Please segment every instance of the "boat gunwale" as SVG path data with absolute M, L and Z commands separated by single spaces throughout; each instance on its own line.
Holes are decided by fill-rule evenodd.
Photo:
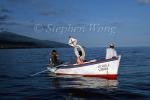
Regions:
M 75 65 L 73 64 L 69 64 L 62 66 L 57 67 L 61 69 L 75 68 L 80 67 L 84 67 L 90 65 L 94 65 L 95 64 L 108 62 L 112 61 L 119 60 L 119 57 L 115 57 L 117 58 L 106 59 L 102 60 L 98 60 L 94 62 L 90 62 L 78 65 L 79 64 Z M 68 68 L 68 66 L 69 66 L 69 67 Z

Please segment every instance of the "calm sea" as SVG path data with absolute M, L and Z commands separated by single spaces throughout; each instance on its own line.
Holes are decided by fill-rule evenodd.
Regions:
M 125 99 L 132 100 L 150 100 L 150 48 L 146 47 L 130 47 L 126 48 L 118 48 L 118 53 L 122 55 L 119 71 L 119 76 L 117 80 L 109 80 L 97 78 L 92 78 L 65 76 L 57 76 L 47 72 L 38 75 L 33 77 L 29 77 L 32 74 L 46 69 L 45 65 L 48 63 L 49 57 L 49 52 L 53 49 L 0 49 L 0 100 L 58 100 L 85 100 L 83 99 L 90 100 L 96 99 L 101 100 L 127 100 Z M 64 48 L 56 49 L 59 53 L 59 56 L 62 61 L 66 62 L 75 63 L 75 58 L 74 53 L 72 49 Z M 86 48 L 86 57 L 88 60 L 96 58 L 104 58 L 105 54 L 105 48 Z

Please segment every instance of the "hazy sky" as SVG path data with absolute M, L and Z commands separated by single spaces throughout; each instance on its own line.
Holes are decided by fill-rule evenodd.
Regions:
M 99 47 L 107 45 L 107 43 L 113 41 L 119 46 L 150 46 L 150 0 L 0 0 L 0 30 L 6 30 L 20 34 L 33 37 L 35 38 L 51 40 L 67 43 L 69 35 L 76 37 L 80 43 L 85 46 Z M 68 29 L 70 27 L 76 28 L 74 27 L 82 28 L 82 30 L 78 30 L 72 31 L 74 30 Z M 56 29 L 60 26 L 60 30 Z M 65 31 L 66 28 L 69 31 Z

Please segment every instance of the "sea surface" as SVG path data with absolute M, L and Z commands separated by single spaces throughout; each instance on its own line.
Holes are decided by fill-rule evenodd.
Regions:
M 52 49 L 47 48 L 39 49 L 0 49 L 0 100 L 150 100 L 150 47 L 122 47 L 117 49 L 118 53 L 122 55 L 122 57 L 119 69 L 119 75 L 117 80 L 110 80 L 97 78 L 93 78 L 74 76 L 57 76 L 51 73 L 47 72 L 30 77 L 32 76 L 29 76 L 35 73 L 46 69 L 46 64 L 48 64 L 49 54 Z M 75 63 L 75 56 L 73 50 L 70 48 L 59 48 L 55 49 L 59 52 L 59 56 L 60 60 L 71 63 Z M 89 60 L 97 58 L 97 59 L 101 59 L 105 57 L 105 48 L 86 48 L 86 59 Z

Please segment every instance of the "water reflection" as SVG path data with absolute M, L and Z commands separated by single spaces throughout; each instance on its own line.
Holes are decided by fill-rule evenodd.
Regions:
M 59 75 L 49 74 L 50 77 L 52 82 L 50 83 L 52 84 L 54 88 L 90 88 L 94 89 L 107 88 L 107 89 L 110 88 L 117 88 L 118 85 L 118 83 L 119 85 L 118 80 L 112 80 L 97 78 L 85 77 L 75 76 L 63 75 Z
M 49 74 L 50 82 L 51 83 L 50 87 L 56 90 L 57 90 L 57 94 L 61 94 L 59 95 L 55 95 L 53 99 L 58 99 L 58 97 L 61 97 L 61 99 L 69 99 L 74 100 L 83 98 L 94 99 L 92 98 L 96 99 L 104 97 L 103 99 L 108 98 L 109 98 L 109 95 L 107 94 L 111 94 L 111 92 L 115 91 L 118 86 L 118 81 L 116 80 L 111 80 L 96 78 L 84 77 L 76 76 L 72 76 L 62 75 L 60 76 L 52 74 Z

